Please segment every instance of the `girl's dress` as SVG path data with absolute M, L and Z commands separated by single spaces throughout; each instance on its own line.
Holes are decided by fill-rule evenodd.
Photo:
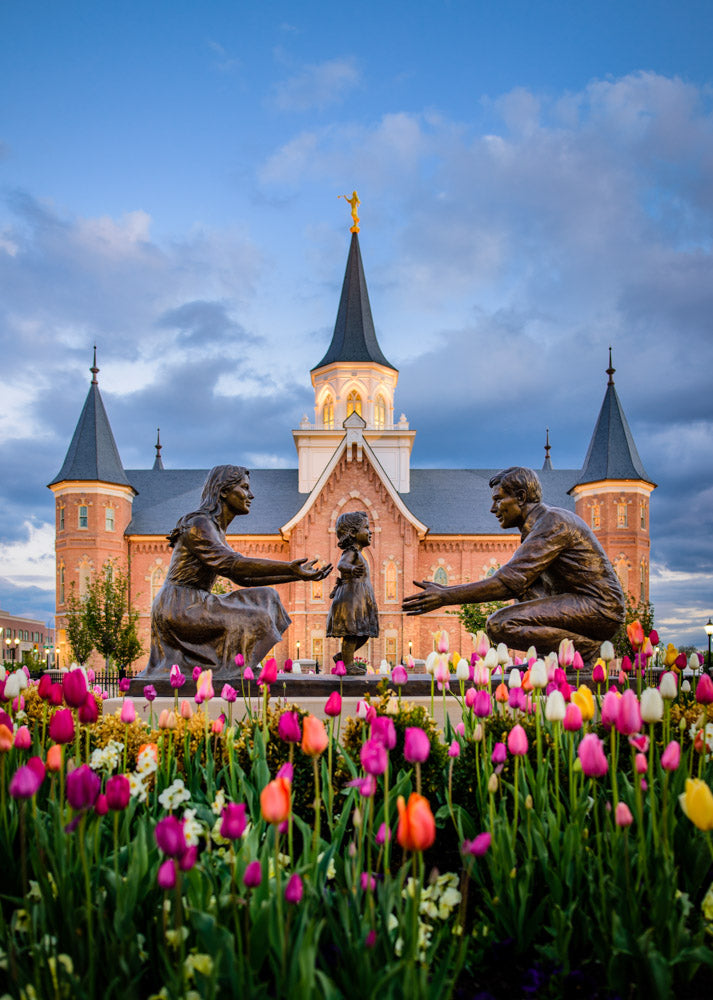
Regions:
M 362 636 L 375 637 L 379 635 L 378 610 L 374 593 L 371 583 L 368 563 L 357 550 L 350 550 L 355 554 L 354 562 L 362 564 L 365 571 L 361 577 L 344 577 L 340 576 L 330 596 L 333 598 L 327 621 L 326 635 L 331 637 Z

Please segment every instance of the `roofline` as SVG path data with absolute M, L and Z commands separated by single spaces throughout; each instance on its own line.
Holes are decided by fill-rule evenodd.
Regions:
M 130 483 L 119 483 L 102 480 L 60 480 L 46 485 L 56 496 L 71 492 L 79 492 L 95 494 L 115 490 L 120 491 L 125 494 L 130 491 L 136 496 L 140 492 Z
M 567 491 L 569 495 L 576 496 L 588 491 L 599 492 L 620 492 L 623 490 L 630 489 L 634 486 L 637 487 L 648 495 L 656 489 L 658 485 L 651 481 L 639 479 L 601 479 L 584 482 L 578 482 Z
M 280 530 L 283 537 L 287 540 L 298 523 L 304 518 L 315 502 L 317 498 L 342 456 L 346 451 L 347 434 L 345 434 L 342 441 L 333 454 L 330 460 L 301 507 Z M 389 478 L 368 442 L 362 438 L 361 447 L 367 454 L 372 465 L 382 481 L 390 497 L 401 514 L 416 530 L 420 539 L 425 538 L 429 531 L 428 526 L 424 524 L 411 512 L 395 489 Z

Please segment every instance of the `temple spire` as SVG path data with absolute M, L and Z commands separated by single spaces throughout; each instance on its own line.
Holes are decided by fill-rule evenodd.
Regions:
M 163 470 L 164 466 L 162 461 L 161 454 L 162 446 L 160 442 L 160 428 L 157 428 L 157 438 L 155 447 L 156 455 L 154 463 L 152 468 L 154 471 L 159 470 Z
M 608 375 L 608 385 L 613 387 L 614 383 L 613 376 L 616 370 L 613 366 L 612 361 L 612 349 L 610 345 L 609 350 L 609 366 L 606 371 Z
M 100 369 L 97 366 L 96 345 L 94 345 L 93 352 L 93 364 L 89 371 L 92 373 L 92 385 L 98 385 L 97 375 Z
M 549 428 L 546 428 L 546 442 L 544 447 L 546 453 L 544 462 L 542 468 L 544 470 L 552 470 L 553 468 L 550 456 L 551 445 L 549 439 Z

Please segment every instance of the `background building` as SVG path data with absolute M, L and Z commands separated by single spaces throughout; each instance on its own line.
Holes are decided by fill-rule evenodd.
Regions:
M 35 619 L 13 615 L 0 609 L 0 645 L 2 649 L 0 662 L 7 667 L 11 667 L 14 663 L 27 663 L 30 667 L 53 667 L 55 659 L 54 629 L 43 622 Z
M 490 512 L 489 480 L 497 469 L 415 469 L 409 463 L 415 434 L 403 413 L 395 420 L 398 372 L 382 353 L 375 332 L 357 233 L 353 232 L 333 337 L 324 356 L 311 372 L 314 395 L 314 418 L 303 417 L 293 435 L 297 451 L 297 468 L 251 470 L 251 486 L 256 498 L 249 514 L 234 520 L 228 543 L 245 554 L 288 560 L 305 555 L 336 564 L 339 557 L 335 533 L 336 518 L 346 510 L 367 510 L 373 533 L 372 547 L 365 550 L 380 611 L 380 635 L 361 650 L 372 663 L 424 657 L 433 647 L 433 631 L 445 628 L 451 636 L 451 647 L 469 651 L 469 640 L 456 617 L 444 611 L 409 619 L 399 610 L 404 595 L 414 590 L 412 580 L 430 579 L 448 585 L 482 579 L 508 560 L 520 540 L 518 531 L 502 532 Z M 164 469 L 159 441 L 152 469 L 127 470 L 123 467 L 99 390 L 95 355 L 89 392 L 61 470 L 50 484 L 56 503 L 57 616 L 60 650 L 66 650 L 61 620 L 71 586 L 81 595 L 106 560 L 115 559 L 128 569 L 132 602 L 141 612 L 140 634 L 147 653 L 134 667 L 143 668 L 148 657 L 151 601 L 165 578 L 171 554 L 166 537 L 181 516 L 197 508 L 207 469 Z M 610 354 L 605 395 L 582 469 L 554 469 L 548 441 L 540 477 L 546 503 L 575 510 L 594 529 L 628 593 L 637 601 L 649 598 L 649 497 L 655 486 L 645 472 L 615 388 Z M 289 584 L 278 588 L 293 623 L 274 653 L 278 659 L 308 657 L 323 662 L 339 649 L 339 640 L 324 636 L 333 576 L 322 582 Z M 240 465 L 240 456 L 225 455 L 225 461 Z M 512 464 L 503 454 L 502 468 Z

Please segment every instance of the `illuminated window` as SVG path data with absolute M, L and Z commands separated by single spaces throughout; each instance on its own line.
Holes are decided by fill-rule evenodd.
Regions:
M 334 429 L 334 401 L 330 394 L 326 399 L 323 406 L 322 415 L 322 424 L 325 429 Z
M 641 530 L 646 530 L 646 508 L 645 504 L 642 504 L 640 510 L 640 524 Z
M 386 421 L 386 405 L 382 396 L 378 396 L 375 405 L 375 414 L 374 421 L 376 429 L 384 429 Z
M 640 597 L 641 601 L 646 601 L 647 597 L 646 588 L 646 569 L 647 569 L 645 561 L 642 561 L 640 565 Z
M 110 531 L 115 531 L 115 512 L 113 508 L 109 507 L 105 509 L 105 530 Z
M 312 583 L 312 601 L 323 601 L 323 588 L 321 580 L 313 580 Z
M 624 591 L 627 592 L 629 584 L 629 567 L 626 558 L 622 554 L 614 563 L 614 568 Z
M 60 506 L 59 511 L 59 531 L 64 530 L 65 526 L 65 508 Z
M 65 601 L 65 568 L 63 564 L 60 564 L 59 571 L 59 603 L 64 605 Z
M 362 412 L 362 401 L 360 396 L 354 389 L 347 395 L 347 405 L 346 416 L 348 417 L 351 413 L 356 412 L 360 417 Z
M 78 508 L 78 527 L 81 529 L 88 529 L 88 507 L 85 505 L 80 505 Z
M 397 570 L 395 565 L 393 562 L 389 562 L 385 571 L 385 599 L 388 601 L 395 601 L 398 599 L 397 584 Z
M 628 527 L 628 505 L 624 502 L 619 502 L 617 505 L 617 528 L 624 528 Z
M 323 660 L 323 637 L 312 637 L 312 659 L 318 663 L 316 664 L 321 664 Z
M 87 598 L 89 591 L 89 587 L 91 579 L 91 571 L 89 566 L 86 562 L 79 566 L 79 594 L 80 598 Z
M 158 566 L 151 572 L 150 585 L 151 603 L 162 585 L 165 578 L 165 570 L 163 566 Z
M 446 570 L 442 567 L 439 566 L 436 570 L 433 578 L 435 583 L 444 586 L 448 586 L 448 576 Z
M 396 649 L 397 641 L 396 637 L 386 637 L 385 644 L 385 657 L 387 661 L 392 667 L 396 665 Z
M 591 525 L 592 529 L 596 530 L 601 527 L 601 519 L 600 504 L 593 504 L 591 510 Z

